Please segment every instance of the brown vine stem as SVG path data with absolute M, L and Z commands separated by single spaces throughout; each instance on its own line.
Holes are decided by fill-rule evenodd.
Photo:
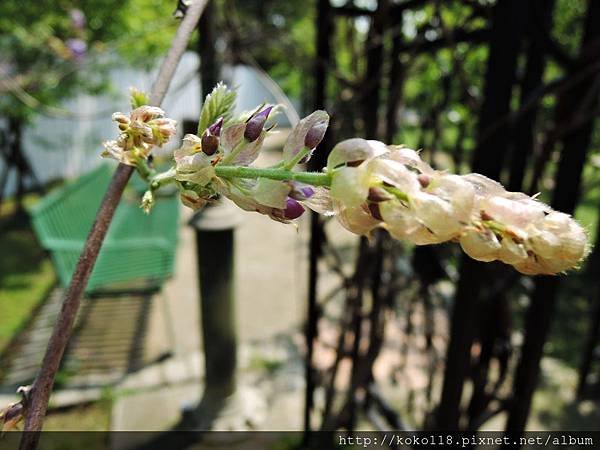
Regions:
M 81 299 L 113 216 L 124 189 L 133 171 L 132 167 L 120 164 L 117 168 L 97 213 L 96 218 L 79 259 L 56 322 L 39 372 L 28 394 L 24 400 L 26 413 L 24 432 L 20 444 L 20 450 L 35 450 L 38 445 L 49 399 L 58 369 L 72 330 L 75 319 L 81 303 Z M 179 62 L 207 2 L 206 0 L 196 0 L 189 8 L 177 31 L 170 48 L 162 64 L 150 95 L 150 103 L 158 107 L 164 98 Z

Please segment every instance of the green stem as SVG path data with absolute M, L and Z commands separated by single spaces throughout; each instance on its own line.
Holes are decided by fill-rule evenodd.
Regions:
M 327 173 L 309 172 L 296 172 L 284 169 L 244 167 L 238 166 L 217 165 L 215 168 L 216 175 L 225 178 L 265 178 L 284 181 L 289 180 L 297 181 L 316 186 L 330 186 L 331 182 L 331 175 Z
M 240 142 L 236 145 L 228 155 L 224 157 L 221 163 L 223 164 L 227 164 L 233 161 L 237 156 L 244 148 L 248 143 L 243 137 Z
M 311 149 L 307 148 L 308 147 L 303 147 L 293 159 L 286 163 L 283 167 L 288 170 L 290 170 L 298 164 L 302 158 L 303 158 L 309 154 Z
M 145 180 L 149 180 L 155 173 L 155 171 L 149 167 L 149 166 L 146 159 L 139 158 L 136 165 L 137 170 L 141 177 Z
M 407 201 L 409 200 L 407 194 L 395 187 L 391 186 L 382 186 L 386 191 L 392 194 L 397 198 L 402 201 L 408 202 Z
M 158 189 L 163 186 L 167 185 L 175 181 L 175 177 L 176 171 L 174 167 L 173 167 L 168 170 L 164 172 L 158 174 L 151 179 L 150 183 L 150 187 L 153 191 Z

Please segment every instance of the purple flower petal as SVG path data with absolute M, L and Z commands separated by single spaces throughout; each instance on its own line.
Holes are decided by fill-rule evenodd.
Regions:
M 322 140 L 327 130 L 328 125 L 328 121 L 317 122 L 313 127 L 310 128 L 305 137 L 304 143 L 307 148 L 312 149 L 316 148 L 317 146 Z
M 304 207 L 297 201 L 293 199 L 288 197 L 286 201 L 286 207 L 284 211 L 284 217 L 287 219 L 292 220 L 296 219 L 302 215 L 305 211 Z
M 247 121 L 246 126 L 244 133 L 244 138 L 249 142 L 253 142 L 259 137 L 263 130 L 266 121 L 270 113 L 274 106 L 269 106 L 264 109 L 253 116 Z
M 219 137 L 221 132 L 222 127 L 224 122 L 224 118 L 220 117 L 217 121 L 210 126 L 208 128 L 209 133 L 215 136 Z
M 79 60 L 85 56 L 87 49 L 87 43 L 81 39 L 69 39 L 65 41 L 68 48 L 69 48 L 74 58 Z
M 71 9 L 69 14 L 70 16 L 71 21 L 74 27 L 80 29 L 84 28 L 86 24 L 86 17 L 84 13 L 79 9 Z
M 303 185 L 296 182 L 289 182 L 292 188 L 289 194 L 290 197 L 295 200 L 302 201 L 306 200 L 313 196 L 315 192 L 313 188 L 309 186 Z

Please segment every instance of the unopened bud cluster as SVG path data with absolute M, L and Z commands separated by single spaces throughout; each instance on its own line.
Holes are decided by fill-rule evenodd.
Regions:
M 244 210 L 265 214 L 277 221 L 288 222 L 301 216 L 306 211 L 303 205 L 310 205 L 316 190 L 306 184 L 288 180 L 277 180 L 258 177 L 254 179 L 230 178 L 218 177 L 215 168 L 221 165 L 240 167 L 247 167 L 257 159 L 268 131 L 265 126 L 273 107 L 267 106 L 254 113 L 245 121 L 225 125 L 222 117 L 204 131 L 201 137 L 190 134 L 184 136 L 183 145 L 174 152 L 175 166 L 175 178 L 183 188 L 181 195 L 183 203 L 195 209 L 202 207 L 209 201 L 219 195 L 227 197 Z M 301 159 L 307 160 L 314 149 L 321 141 L 328 122 L 328 115 L 322 111 L 317 111 L 300 122 L 285 144 L 288 151 L 284 151 L 283 166 L 294 167 Z M 305 146 L 308 140 L 310 147 Z
M 418 245 L 457 241 L 468 255 L 480 261 L 499 260 L 513 266 L 524 274 L 555 274 L 577 266 L 588 252 L 587 235 L 584 229 L 567 214 L 554 211 L 546 205 L 522 193 L 507 192 L 500 184 L 479 174 L 455 175 L 437 171 L 424 162 L 414 150 L 361 139 L 350 139 L 339 144 L 332 150 L 328 162 L 328 171 L 332 173 L 331 195 L 335 211 L 343 226 L 357 234 L 367 234 L 376 227 L 386 228 L 395 238 L 409 241 Z
M 103 156 L 112 158 L 124 164 L 135 166 L 148 157 L 153 147 L 160 147 L 176 134 L 176 121 L 165 117 L 165 113 L 161 108 L 144 105 L 133 110 L 128 116 L 120 112 L 113 113 L 112 119 L 117 123 L 120 133 L 116 140 L 105 141 L 103 144 L 104 148 Z

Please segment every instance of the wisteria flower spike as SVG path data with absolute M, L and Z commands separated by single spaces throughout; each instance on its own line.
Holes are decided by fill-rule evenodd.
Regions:
M 525 194 L 506 191 L 502 185 L 479 174 L 455 175 L 433 169 L 413 149 L 357 138 L 341 141 L 330 152 L 326 167 L 320 172 L 306 172 L 296 168 L 309 159 L 324 137 L 329 123 L 329 115 L 324 111 L 316 111 L 300 121 L 290 133 L 283 147 L 281 161 L 272 167 L 260 168 L 252 165 L 258 157 L 270 129 L 268 125 L 273 106 L 260 107 L 245 120 L 233 116 L 235 93 L 220 83 L 207 98 L 202 110 L 198 135 L 187 134 L 174 154 L 174 166 L 166 172 L 155 174 L 148 171 L 146 161 L 152 147 L 162 145 L 175 134 L 175 121 L 164 117 L 163 110 L 139 104 L 128 116 L 117 112 L 113 117 L 121 133 L 116 141 L 106 141 L 104 155 L 137 167 L 150 184 L 142 203 L 143 208 L 149 212 L 153 202 L 153 192 L 165 184 L 176 183 L 182 202 L 188 207 L 199 209 L 220 196 L 227 197 L 243 210 L 262 213 L 279 222 L 289 223 L 300 217 L 308 208 L 322 214 L 335 215 L 340 224 L 353 233 L 367 236 L 376 228 L 385 228 L 394 238 L 418 245 L 435 244 L 450 241 L 459 243 L 465 253 L 479 261 L 501 261 L 528 275 L 560 273 L 579 266 L 589 252 L 588 236 L 584 228 L 568 215 L 557 211 Z

